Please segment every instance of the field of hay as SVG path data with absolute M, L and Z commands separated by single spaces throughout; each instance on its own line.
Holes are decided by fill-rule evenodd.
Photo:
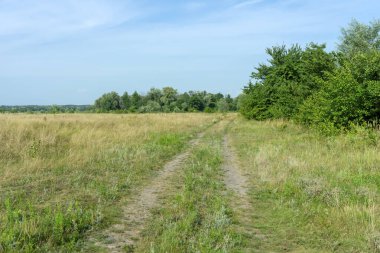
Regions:
M 258 252 L 380 252 L 380 193 L 380 137 L 378 133 L 360 129 L 356 132 L 332 137 L 325 137 L 287 121 L 256 122 L 244 120 L 236 114 L 186 114 L 61 114 L 53 115 L 1 114 L 0 120 L 0 252 Z M 136 212 L 129 207 L 136 207 Z
M 216 116 L 204 114 L 162 114 L 140 115 L 104 115 L 86 114 L 72 115 L 68 114 L 56 115 L 6 115 L 0 115 L 0 232 L 0 251 L 45 251 L 60 249 L 70 251 L 77 247 L 78 242 L 88 230 L 105 226 L 117 216 L 121 209 L 117 204 L 119 199 L 127 195 L 144 181 L 155 174 L 165 162 L 185 147 L 188 140 L 198 132 L 210 125 L 216 120 Z

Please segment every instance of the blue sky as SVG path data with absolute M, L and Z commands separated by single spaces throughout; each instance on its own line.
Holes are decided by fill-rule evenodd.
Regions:
M 341 28 L 346 26 L 353 18 L 365 23 L 380 17 L 380 0 L 206 0 L 202 1 L 166 0 L 157 1 L 145 0 L 0 0 L 0 104 L 6 105 L 45 104 L 89 104 L 102 94 L 113 90 L 120 93 L 137 91 L 145 92 L 152 87 L 172 86 L 180 91 L 193 90 L 206 90 L 213 92 L 229 93 L 235 96 L 248 81 L 250 73 L 258 63 L 265 61 L 265 48 L 275 45 L 298 43 L 302 45 L 311 42 L 327 43 L 329 51 L 334 49 L 338 40 Z

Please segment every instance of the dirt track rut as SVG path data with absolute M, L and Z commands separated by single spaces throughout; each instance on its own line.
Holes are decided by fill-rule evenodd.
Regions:
M 190 147 L 184 152 L 176 156 L 166 164 L 156 177 L 138 194 L 130 200 L 123 210 L 123 216 L 121 221 L 102 233 L 106 239 L 101 241 L 96 241 L 95 245 L 107 250 L 107 252 L 125 252 L 125 248 L 133 248 L 134 245 L 139 238 L 146 222 L 151 216 L 151 210 L 160 204 L 159 198 L 168 188 L 170 178 L 174 175 L 175 171 L 179 169 L 185 160 L 189 157 L 191 149 L 198 144 L 204 134 L 202 133 L 190 142 Z
M 248 185 L 246 177 L 243 174 L 238 167 L 238 165 L 235 153 L 231 149 L 229 143 L 228 137 L 226 135 L 223 140 L 223 155 L 224 157 L 223 170 L 225 173 L 225 183 L 228 189 L 231 190 L 241 197 L 247 198 L 247 193 Z

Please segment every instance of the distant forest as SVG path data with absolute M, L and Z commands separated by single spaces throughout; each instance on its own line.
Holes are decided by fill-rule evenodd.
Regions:
M 229 95 L 224 95 L 220 93 L 215 94 L 204 91 L 192 91 L 180 93 L 175 89 L 171 87 L 165 87 L 161 89 L 152 88 L 145 94 L 141 94 L 135 91 L 130 95 L 126 91 L 121 96 L 116 92 L 105 93 L 94 102 L 94 105 L 56 105 L 46 106 L 36 105 L 14 106 L 0 106 L 0 113 L 76 113 L 80 112 L 97 113 L 136 113 L 171 112 L 228 112 L 237 110 L 237 98 L 233 98 Z
M 0 113 L 6 113 L 4 112 L 11 113 L 69 113 L 84 112 L 88 112 L 92 110 L 93 106 L 89 105 L 34 105 L 12 106 L 7 106 L 3 105 L 1 106 L 0 107 Z
M 183 93 L 178 93 L 178 91 L 171 87 L 165 87 L 161 89 L 152 88 L 144 95 L 135 92 L 130 95 L 126 92 L 121 96 L 115 92 L 106 93 L 95 101 L 95 106 L 94 110 L 97 112 L 137 112 L 141 113 L 158 112 L 220 112 L 237 111 L 237 99 L 232 98 L 230 95 L 224 95 L 220 93 L 215 94 L 204 91 L 191 91 Z

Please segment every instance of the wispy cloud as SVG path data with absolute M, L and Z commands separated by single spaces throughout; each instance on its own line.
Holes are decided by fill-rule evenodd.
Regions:
M 183 5 L 185 10 L 190 11 L 195 11 L 199 10 L 203 8 L 207 5 L 205 2 L 199 1 L 189 1 L 191 2 L 187 2 Z
M 248 6 L 255 5 L 263 2 L 266 0 L 248 0 L 246 1 L 242 1 L 234 5 L 233 8 L 237 8 L 235 9 L 242 8 Z
M 50 0 L 19 0 L 15 1 L 9 0 L 4 0 L 0 2 L 0 24 L 0 36 L 7 36 L 22 35 L 28 38 L 38 38 L 63 37 L 78 32 L 82 32 L 101 27 L 116 25 L 136 17 L 140 13 L 127 1 L 86 0 L 79 1 L 75 0 L 49 1 Z

